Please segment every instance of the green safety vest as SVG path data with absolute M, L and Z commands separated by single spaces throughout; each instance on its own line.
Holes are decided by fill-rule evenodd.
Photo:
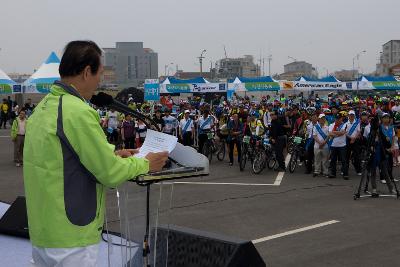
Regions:
M 49 248 L 62 248 L 81 247 L 99 243 L 104 221 L 106 187 L 115 187 L 127 180 L 148 172 L 149 165 L 147 160 L 133 157 L 127 158 L 122 158 L 114 154 L 114 146 L 108 143 L 105 135 L 99 123 L 100 119 L 98 113 L 84 101 L 73 87 L 56 82 L 51 88 L 49 93 L 39 104 L 29 119 L 26 129 L 24 153 L 24 180 L 30 239 L 34 246 Z

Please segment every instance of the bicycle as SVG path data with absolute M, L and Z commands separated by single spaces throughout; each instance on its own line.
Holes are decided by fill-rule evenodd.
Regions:
M 266 157 L 266 164 L 267 168 L 271 170 L 274 169 L 277 163 L 275 152 L 269 140 L 269 138 L 264 138 L 263 143 L 265 151 Z
M 292 154 L 291 153 L 293 152 L 293 148 L 295 144 L 294 145 L 294 140 L 295 136 L 291 136 L 289 137 L 288 138 L 288 145 L 287 149 L 288 153 Z
M 254 159 L 252 163 L 252 170 L 254 174 L 258 174 L 262 172 L 266 165 L 266 161 L 267 159 L 265 150 L 264 145 L 264 140 L 266 139 L 261 138 L 260 140 L 256 140 L 254 154 Z
M 223 161 L 225 157 L 226 151 L 226 143 L 225 138 L 220 138 L 219 142 L 216 146 L 216 154 L 217 158 L 219 161 Z
M 304 142 L 303 138 L 296 136 L 293 140 L 294 145 L 293 148 L 288 166 L 290 173 L 293 173 L 297 167 L 298 161 L 299 158 L 304 156 L 305 151 L 304 146 Z
M 218 128 L 217 133 L 218 138 L 219 136 L 219 142 L 215 144 L 216 148 L 216 154 L 217 158 L 219 161 L 223 161 L 225 159 L 226 149 L 226 141 L 227 135 L 225 135 L 221 134 L 221 132 Z
M 205 142 L 203 146 L 202 152 L 203 156 L 204 154 L 208 159 L 210 163 L 212 160 L 213 154 L 217 151 L 216 147 L 213 133 L 211 131 L 207 131 L 209 132 L 206 132 L 207 136 L 207 140 Z
M 251 142 L 253 138 L 249 136 L 244 136 L 243 139 L 241 150 L 241 155 L 239 167 L 240 167 L 240 171 L 243 171 L 246 165 L 247 159 L 249 158 L 251 162 L 251 164 L 253 164 L 254 156 L 254 148 L 255 142 Z

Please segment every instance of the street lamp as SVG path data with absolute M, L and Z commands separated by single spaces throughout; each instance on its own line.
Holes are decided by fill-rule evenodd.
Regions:
M 168 70 L 169 66 L 175 64 L 171 62 L 171 63 L 165 65 L 165 70 L 164 75 L 166 78 L 167 74 L 167 68 Z
M 326 77 L 328 77 L 329 76 L 329 72 L 327 68 L 323 67 L 324 70 L 326 70 Z
M 203 57 L 203 54 L 207 51 L 204 49 L 201 53 L 200 57 L 198 57 L 200 65 L 200 73 L 202 77 L 202 62 L 205 57 Z
M 356 55 L 353 59 L 353 75 L 354 73 L 354 67 L 355 69 L 354 62 L 356 58 L 358 62 L 357 75 L 357 80 L 356 82 L 357 86 L 356 90 L 357 88 L 357 94 L 358 96 L 359 84 L 359 72 L 360 66 L 359 59 L 361 54 L 366 53 L 366 50 L 364 50 L 360 52 L 356 54 Z
M 356 78 L 355 75 L 354 70 L 355 72 L 355 59 L 357 59 L 358 63 L 357 74 L 357 79 L 359 78 L 358 76 L 359 70 L 358 72 L 359 66 L 359 58 L 361 54 L 366 53 L 366 50 L 364 50 L 362 51 L 358 53 L 357 53 L 355 57 L 353 57 L 353 78 Z

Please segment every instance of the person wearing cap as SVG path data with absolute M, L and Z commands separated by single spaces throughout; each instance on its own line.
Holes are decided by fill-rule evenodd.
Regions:
M 394 144 L 395 137 L 395 133 L 393 125 L 390 124 L 390 114 L 388 113 L 383 113 L 381 119 L 381 130 L 387 142 L 390 143 L 391 147 L 387 149 L 386 150 L 387 163 L 388 173 L 391 179 L 392 177 L 393 179 L 393 172 L 392 174 L 393 168 L 393 156 L 392 151 L 395 149 Z M 386 184 L 386 180 L 381 177 L 381 182 Z
M 190 112 L 189 110 L 185 110 L 184 113 L 184 118 L 182 118 L 179 125 L 180 139 L 183 145 L 187 146 L 191 146 L 194 138 L 194 125 L 193 121 L 190 117 Z
M 325 114 L 321 113 L 318 117 L 318 123 L 314 126 L 313 131 L 313 136 L 315 141 L 314 146 L 314 177 L 319 176 L 317 175 L 322 174 L 327 177 L 328 175 L 329 154 L 329 150 L 328 143 L 329 138 L 328 134 L 329 130 L 327 125 L 326 118 Z
M 314 127 L 318 122 L 318 117 L 316 113 L 315 112 L 310 114 L 311 115 L 311 119 L 306 122 L 306 131 L 305 136 L 306 140 L 305 147 L 305 159 L 304 157 L 305 163 L 305 168 L 306 166 L 305 174 L 311 174 L 312 170 L 314 155 L 314 143 L 315 145 L 314 136 Z
M 284 148 L 285 150 L 287 136 L 286 138 L 286 131 L 278 117 L 277 111 L 272 111 L 271 114 L 271 124 L 270 135 L 271 141 L 273 145 L 276 156 L 277 161 L 279 166 L 275 169 L 278 171 L 282 171 L 284 172 L 286 170 L 283 152 Z
M 157 109 L 155 112 L 154 116 L 153 117 L 154 122 L 156 123 L 159 128 L 162 133 L 163 131 L 163 129 L 165 125 L 164 119 L 162 118 L 162 114 L 160 109 Z
M 360 134 L 358 140 L 359 143 L 361 147 L 361 149 L 365 149 L 367 145 L 367 138 L 370 130 L 369 113 L 366 111 L 362 111 L 360 117 Z
M 228 150 L 229 154 L 229 165 L 232 166 L 233 164 L 233 160 L 234 146 L 236 145 L 237 152 L 238 158 L 238 163 L 240 163 L 241 155 L 241 139 L 243 134 L 244 128 L 244 124 L 240 121 L 237 113 L 234 113 L 231 120 L 227 123 L 227 127 L 228 133 L 227 141 L 229 148 Z
M 330 139 L 329 141 L 331 153 L 330 157 L 330 173 L 329 178 L 336 178 L 336 165 L 339 157 L 341 161 L 341 170 L 343 174 L 343 178 L 347 180 L 349 179 L 348 174 L 348 163 L 346 159 L 346 135 L 347 131 L 346 126 L 343 122 L 343 117 L 342 113 L 338 113 L 334 124 L 333 122 L 329 127 L 329 134 Z
M 198 152 L 201 153 L 203 152 L 203 148 L 204 144 L 208 138 L 208 137 L 207 133 L 211 131 L 213 129 L 214 125 L 214 117 L 210 115 L 210 113 L 208 109 L 204 109 L 203 112 L 203 116 L 200 117 L 197 121 L 198 129 L 199 133 L 198 137 L 199 141 Z
M 356 115 L 354 110 L 350 110 L 348 114 L 348 120 L 346 123 L 346 128 L 347 134 L 346 132 L 347 140 L 347 152 L 346 154 L 347 162 L 350 162 L 350 158 L 353 157 L 353 161 L 352 162 L 356 171 L 357 175 L 361 175 L 360 148 L 360 143 L 357 141 L 360 135 L 360 123 L 359 119 L 356 119 Z
M 175 117 L 171 116 L 171 111 L 169 108 L 165 110 L 165 116 L 163 117 L 164 123 L 163 132 L 167 134 L 173 135 L 176 129 L 177 125 L 177 120 Z

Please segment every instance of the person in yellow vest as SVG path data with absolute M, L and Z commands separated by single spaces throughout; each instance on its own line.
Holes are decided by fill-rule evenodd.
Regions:
M 5 130 L 6 128 L 6 124 L 8 119 L 9 113 L 9 107 L 6 99 L 3 99 L 3 103 L 1 104 L 0 105 L 0 129 L 2 125 Z
M 17 167 L 20 167 L 23 163 L 23 152 L 25 136 L 26 122 L 27 122 L 25 109 L 21 109 L 21 110 L 18 115 L 18 116 L 13 122 L 11 130 L 11 134 L 12 140 L 14 143 L 14 160 L 16 164 Z

